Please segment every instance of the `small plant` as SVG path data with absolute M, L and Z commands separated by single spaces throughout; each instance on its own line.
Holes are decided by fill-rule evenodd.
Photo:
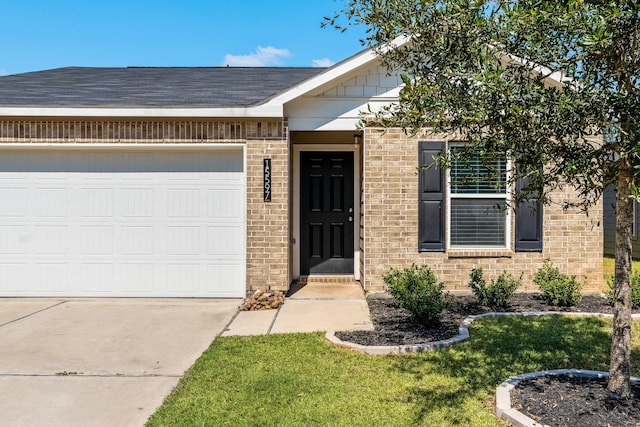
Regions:
M 509 299 L 513 296 L 516 290 L 521 284 L 521 278 L 515 279 L 512 275 L 505 272 L 501 273 L 499 277 L 488 286 L 483 277 L 483 268 L 474 268 L 471 272 L 469 285 L 481 304 L 494 308 L 503 308 L 507 307 Z
M 400 269 L 391 268 L 383 277 L 384 282 L 388 285 L 388 291 L 398 302 L 401 307 L 409 311 L 414 322 L 426 325 L 431 325 L 439 322 L 442 311 L 450 305 L 449 293 L 444 291 L 445 285 L 441 282 L 437 282 L 435 275 L 428 266 L 417 266 L 413 264 L 410 268 Z
M 634 271 L 631 276 L 632 296 L 631 294 L 632 304 L 632 308 L 635 309 L 640 308 L 640 272 Z M 607 285 L 608 289 L 604 293 L 609 301 L 609 303 L 613 305 L 614 300 L 615 280 L 614 276 L 610 276 L 607 281 Z
M 576 280 L 576 276 L 570 276 L 560 273 L 559 269 L 552 264 L 549 260 L 546 260 L 543 265 L 536 273 L 534 279 L 534 283 L 540 288 L 541 292 L 540 296 L 542 300 L 551 305 L 558 306 L 573 306 L 581 299 L 581 294 L 582 284 Z

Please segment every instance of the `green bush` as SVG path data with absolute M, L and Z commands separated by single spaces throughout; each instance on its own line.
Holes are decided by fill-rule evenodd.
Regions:
M 581 299 L 581 294 L 582 284 L 576 280 L 576 276 L 570 276 L 560 273 L 559 269 L 552 264 L 549 260 L 546 260 L 543 265 L 536 273 L 534 279 L 534 283 L 538 286 L 541 291 L 540 298 L 547 303 L 556 306 L 573 306 Z
M 388 291 L 398 302 L 401 307 L 409 311 L 414 322 L 426 325 L 431 325 L 439 322 L 442 311 L 450 305 L 450 300 L 449 293 L 444 291 L 444 284 L 441 282 L 438 283 L 434 273 L 426 266 L 417 267 L 414 263 L 410 268 L 400 269 L 391 268 L 383 277 L 384 281 L 388 286 Z
M 635 309 L 640 308 L 640 272 L 634 271 L 631 276 L 632 294 L 632 308 Z M 613 304 L 614 300 L 614 294 L 615 280 L 614 276 L 610 276 L 607 282 L 608 290 L 604 292 L 610 303 Z
M 510 274 L 503 272 L 494 282 L 493 279 L 488 287 L 483 277 L 483 268 L 476 268 L 471 270 L 469 285 L 481 304 L 494 308 L 503 308 L 507 307 L 509 299 L 513 296 L 516 290 L 521 284 L 521 277 L 517 280 Z

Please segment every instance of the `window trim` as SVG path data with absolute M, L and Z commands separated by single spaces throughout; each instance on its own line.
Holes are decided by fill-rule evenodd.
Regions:
M 508 153 L 506 154 L 505 177 L 505 193 L 464 193 L 454 194 L 452 190 L 451 181 L 451 168 L 447 168 L 445 180 L 446 184 L 445 189 L 446 212 L 445 227 L 445 232 L 446 250 L 466 251 L 467 250 L 475 251 L 508 250 L 511 242 L 512 214 L 510 207 L 510 196 L 512 189 L 510 184 L 511 172 L 511 159 Z M 504 199 L 506 208 L 505 215 L 505 237 L 504 244 L 500 246 L 487 246 L 453 245 L 451 243 L 452 217 L 451 213 L 452 199 Z M 462 143 L 449 142 L 446 147 L 447 153 L 449 153 L 452 147 L 461 146 L 465 145 Z

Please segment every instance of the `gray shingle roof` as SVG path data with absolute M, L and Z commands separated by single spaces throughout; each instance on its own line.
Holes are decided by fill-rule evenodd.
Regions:
M 155 106 L 196 107 L 218 107 L 247 106 L 259 103 L 284 90 L 323 71 L 323 68 L 249 67 L 157 67 L 101 68 L 68 67 L 0 77 L 0 106 L 78 106 L 151 107 Z

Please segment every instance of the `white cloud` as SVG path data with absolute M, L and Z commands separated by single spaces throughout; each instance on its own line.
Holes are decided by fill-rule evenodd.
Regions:
M 270 46 L 266 47 L 258 46 L 256 52 L 246 55 L 235 55 L 227 54 L 224 58 L 224 65 L 233 66 L 256 67 L 267 66 L 282 65 L 281 59 L 291 56 L 291 53 L 286 49 L 281 49 Z
M 323 58 L 321 59 L 314 59 L 312 62 L 312 66 L 315 67 L 329 67 L 335 64 L 335 62 L 327 58 Z

